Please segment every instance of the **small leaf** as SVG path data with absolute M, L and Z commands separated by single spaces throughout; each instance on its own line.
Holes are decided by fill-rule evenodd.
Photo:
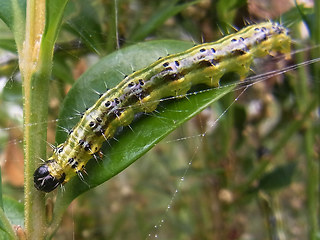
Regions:
M 288 11 L 281 15 L 279 20 L 277 20 L 283 24 L 283 25 L 287 25 L 292 27 L 292 25 L 301 23 L 302 18 L 306 23 L 309 30 L 311 31 L 314 20 L 314 9 L 312 8 L 305 7 L 302 3 L 301 5 L 295 4 L 297 5 L 293 7 Z
M 292 178 L 296 168 L 296 163 L 288 163 L 288 164 L 275 168 L 273 171 L 263 176 L 259 182 L 258 189 L 268 191 L 272 190 L 276 190 L 287 186 L 292 182 Z
M 11 234 L 10 235 L 10 229 L 11 231 L 12 232 L 11 224 L 9 222 L 4 213 L 4 210 L 2 209 L 0 209 L 0 239 L 7 239 L 11 235 L 11 238 L 8 239 L 11 239 L 13 239 L 14 234 Z
M 21 94 L 22 90 L 22 83 L 18 81 L 8 81 L 6 84 L 6 88 L 3 89 L 3 92 L 1 96 L 1 100 L 4 100 L 5 102 L 9 102 L 12 104 L 17 103 L 15 104 L 22 105 L 22 98 Z
M 46 27 L 44 33 L 42 42 L 42 46 L 45 51 L 52 52 L 53 46 L 54 45 L 58 35 L 61 25 L 62 19 L 68 0 L 47 0 L 46 5 Z
M 66 59 L 55 54 L 54 59 L 53 67 L 52 71 L 54 76 L 62 80 L 67 83 L 73 84 L 74 83 L 74 79 L 72 75 L 72 72 L 70 68 L 66 62 Z
M 134 41 L 132 42 L 140 41 L 147 37 L 150 34 L 157 28 L 160 26 L 167 20 L 171 17 L 176 15 L 180 12 L 186 8 L 199 2 L 199 0 L 193 1 L 187 3 L 181 4 L 177 4 L 178 0 L 173 0 L 170 4 L 166 4 L 154 14 L 152 16 L 146 23 L 147 24 L 139 25 L 139 28 L 135 29 L 134 32 L 130 38 L 129 36 L 129 42 Z
M 65 12 L 69 12 L 72 17 L 65 22 L 64 28 L 71 32 L 80 38 L 87 46 L 89 48 L 97 54 L 101 55 L 102 49 L 103 44 L 104 40 L 102 33 L 101 24 L 98 19 L 97 10 L 93 6 L 93 1 L 87 0 L 79 0 L 74 2 L 70 2 Z
M 18 50 L 22 50 L 22 46 L 24 39 L 25 29 L 26 7 L 26 0 L 1 0 L 0 3 L 0 17 L 7 25 L 10 28 L 14 35 L 16 44 L 17 44 L 18 48 Z
M 228 1 L 220 0 L 217 2 L 216 8 L 217 6 L 216 12 L 218 16 L 220 26 L 226 24 L 225 27 L 229 28 L 230 26 L 230 22 L 231 24 L 236 16 L 237 11 L 242 7 L 245 6 L 247 1 L 245 0 L 232 0 Z
M 13 199 L 6 196 L 5 195 L 3 199 L 4 201 L 4 210 L 8 218 L 13 225 L 18 225 L 23 227 L 24 225 L 24 209 L 23 204 Z
M 0 39 L 0 48 L 10 51 L 14 53 L 16 53 L 17 50 L 16 47 L 15 41 L 12 39 Z
M 4 232 L 0 232 L 0 238 L 3 239 L 16 239 L 15 235 L 13 231 L 12 225 L 17 225 L 23 227 L 24 225 L 24 219 L 23 204 L 20 203 L 15 200 L 8 197 L 4 197 L 3 200 L 3 204 L 4 208 L 0 210 L 0 229 Z

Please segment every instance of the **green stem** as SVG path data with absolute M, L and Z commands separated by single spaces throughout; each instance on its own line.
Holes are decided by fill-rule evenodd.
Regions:
M 258 195 L 258 201 L 261 209 L 263 213 L 269 237 L 268 239 L 272 240 L 273 239 L 284 240 L 286 239 L 286 235 L 284 231 L 284 223 L 282 217 L 281 210 L 279 206 L 279 200 L 277 196 L 266 193 L 262 191 L 260 191 Z
M 112 52 L 116 49 L 119 48 L 118 37 L 118 32 L 117 25 L 118 17 L 117 12 L 118 4 L 117 0 L 114 0 L 110 1 L 104 1 L 106 2 L 105 7 L 106 5 L 106 10 L 108 14 L 107 16 L 108 28 L 108 32 L 106 44 L 106 49 L 107 53 L 111 53 Z
M 44 194 L 36 190 L 33 185 L 33 173 L 37 166 L 40 159 L 45 159 L 46 155 L 47 113 L 48 111 L 48 81 L 51 69 L 51 61 L 42 56 L 40 47 L 45 25 L 46 3 L 44 0 L 27 0 L 26 27 L 26 32 L 23 53 L 20 57 L 20 68 L 22 73 L 23 79 L 24 134 L 25 174 L 24 184 L 25 190 L 25 231 L 28 239 L 44 239 L 46 223 L 45 214 L 45 199 Z M 49 62 L 49 65 L 42 64 Z
M 307 160 L 307 173 L 308 171 L 307 180 L 307 209 L 308 215 L 309 237 L 310 240 L 315 240 L 320 238 L 317 237 L 318 231 L 318 218 L 319 200 L 318 191 L 319 179 L 318 175 L 319 169 L 318 163 L 314 156 L 313 151 L 313 136 L 312 129 L 310 128 L 305 131 L 304 137 L 304 141 Z
M 319 157 L 316 157 L 314 153 L 315 140 L 314 140 L 317 134 L 319 138 L 319 133 L 315 132 L 313 135 L 312 129 L 308 128 L 305 134 L 305 146 L 307 157 L 307 169 L 308 173 L 307 186 L 307 195 L 308 213 L 309 237 L 310 240 L 314 240 L 319 239 L 319 216 L 320 212 L 319 203 L 320 198 L 319 191 L 319 174 L 320 170 Z M 315 15 L 315 18 L 313 23 L 312 36 L 315 47 L 312 51 L 312 59 L 316 58 L 320 56 L 320 50 L 318 46 L 320 43 L 320 1 L 315 1 L 314 11 Z M 316 63 L 313 67 L 313 75 L 315 80 L 314 82 L 316 91 L 314 96 L 319 108 L 320 104 L 320 83 L 318 80 L 320 76 L 320 64 Z

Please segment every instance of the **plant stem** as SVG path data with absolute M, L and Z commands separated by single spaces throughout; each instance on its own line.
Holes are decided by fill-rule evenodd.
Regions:
M 275 239 L 279 240 L 283 240 L 287 239 L 286 234 L 284 230 L 284 222 L 283 222 L 281 210 L 279 204 L 279 200 L 277 196 L 272 194 L 261 191 L 260 191 L 258 195 L 258 200 L 260 207 L 260 208 L 263 213 L 267 228 L 269 237 L 267 238 L 271 240 Z
M 106 44 L 106 49 L 107 53 L 111 53 L 112 52 L 116 49 L 118 49 L 120 48 L 118 40 L 118 28 L 117 30 L 118 24 L 118 17 L 117 12 L 118 4 L 117 0 L 113 0 L 111 1 L 104 1 L 106 2 L 105 4 L 106 10 L 108 13 L 107 17 L 108 25 L 108 32 Z M 109 10 L 109 11 L 107 10 L 108 8 Z
M 22 73 L 23 81 L 24 132 L 25 176 L 24 183 L 25 181 L 25 230 L 27 239 L 44 239 L 45 233 L 45 201 L 44 194 L 36 190 L 33 186 L 33 173 L 37 165 L 39 158 L 44 159 L 46 155 L 46 140 L 47 126 L 46 122 L 48 109 L 48 81 L 51 69 L 51 61 L 49 66 L 42 63 L 48 63 L 48 60 L 43 58 L 40 47 L 45 25 L 46 8 L 45 4 L 46 0 L 27 0 L 26 27 L 26 33 L 23 52 L 20 58 L 20 68 Z
M 308 214 L 309 236 L 309 240 L 314 240 L 319 239 L 319 197 L 319 178 L 320 180 L 319 174 L 320 170 L 319 157 L 317 157 L 314 151 L 315 141 L 316 137 L 320 138 L 319 137 L 319 133 L 313 133 L 311 127 L 306 130 L 305 137 L 305 146 L 307 158 L 307 169 L 308 173 L 307 186 L 307 196 Z M 315 17 L 313 24 L 312 35 L 314 46 L 318 46 L 320 42 L 320 1 L 315 1 L 314 11 Z M 320 84 L 318 80 L 320 76 L 320 72 L 319 70 L 320 64 L 316 63 L 312 68 L 315 81 L 314 82 L 316 91 L 315 93 L 315 102 L 317 102 L 319 108 L 320 104 Z M 319 47 L 315 47 L 312 51 L 312 58 L 314 59 L 320 57 L 320 52 Z

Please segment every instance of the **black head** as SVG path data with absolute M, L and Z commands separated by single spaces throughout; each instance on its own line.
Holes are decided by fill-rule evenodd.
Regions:
M 50 192 L 54 190 L 57 187 L 64 181 L 65 177 L 64 175 L 59 179 L 51 175 L 48 169 L 48 165 L 46 163 L 35 170 L 34 175 L 34 185 L 36 189 L 42 191 L 46 192 Z

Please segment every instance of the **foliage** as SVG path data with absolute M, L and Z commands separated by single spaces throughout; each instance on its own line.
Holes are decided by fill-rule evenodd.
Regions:
M 1 110 L 0 149 L 9 161 L 13 161 L 8 152 L 12 144 L 20 146 L 18 138 L 21 120 L 12 115 L 12 107 L 24 105 L 25 184 L 25 210 L 21 204 L 22 190 L 5 182 L 0 189 L 0 236 L 4 239 L 23 239 L 24 235 L 11 225 L 22 225 L 28 239 L 51 238 L 55 233 L 58 239 L 70 239 L 71 235 L 78 239 L 134 239 L 147 238 L 149 233 L 167 239 L 245 239 L 258 239 L 277 236 L 277 238 L 318 239 L 319 234 L 318 223 L 318 183 L 319 129 L 315 111 L 319 97 L 318 63 L 309 68 L 300 68 L 251 86 L 243 93 L 243 88 L 230 87 L 194 94 L 187 99 L 161 104 L 156 115 L 140 119 L 123 131 L 105 149 L 105 159 L 100 162 L 90 161 L 85 184 L 76 178 L 66 185 L 66 189 L 45 195 L 34 190 L 32 175 L 40 160 L 46 158 L 46 135 L 47 123 L 58 121 L 55 141 L 60 144 L 66 137 L 61 128 L 71 128 L 77 121 L 76 111 L 82 111 L 97 100 L 96 91 L 103 92 L 106 86 L 113 87 L 127 74 L 149 64 L 160 56 L 185 50 L 196 42 L 217 40 L 221 32 L 227 33 L 244 26 L 244 20 L 272 18 L 290 27 L 297 49 L 305 49 L 293 55 L 292 64 L 307 61 L 310 55 L 306 46 L 311 43 L 302 40 L 299 24 L 304 21 L 316 45 L 319 38 L 317 29 L 318 7 L 292 6 L 285 10 L 279 8 L 280 17 L 258 10 L 258 1 L 251 1 L 250 7 L 244 0 L 221 1 L 200 0 L 194 1 L 155 1 L 137 0 L 131 1 L 47 0 L 43 6 L 36 1 L 2 0 L 0 4 L 1 31 L 0 46 L 8 57 L 0 66 L 0 75 L 7 82 L 0 94 Z M 282 68 L 285 62 L 265 60 L 267 64 L 257 64 L 256 73 Z M 48 141 L 54 143 L 52 127 L 49 123 Z M 142 159 L 117 176 L 115 176 L 143 155 Z M 9 168 L 4 165 L 2 175 L 10 175 Z M 73 200 L 73 214 L 66 210 Z M 64 227 L 58 227 L 64 215 Z M 195 118 L 178 128 L 197 113 Z M 319 57 L 315 48 L 313 58 Z M 212 121 L 213 116 L 218 116 L 218 121 Z M 108 180 L 103 186 L 90 189 L 101 184 Z M 165 136 L 166 140 L 156 145 Z M 158 41 L 148 41 L 149 37 Z M 154 151 L 146 152 L 154 146 Z M 240 100 L 234 101 L 241 94 Z

